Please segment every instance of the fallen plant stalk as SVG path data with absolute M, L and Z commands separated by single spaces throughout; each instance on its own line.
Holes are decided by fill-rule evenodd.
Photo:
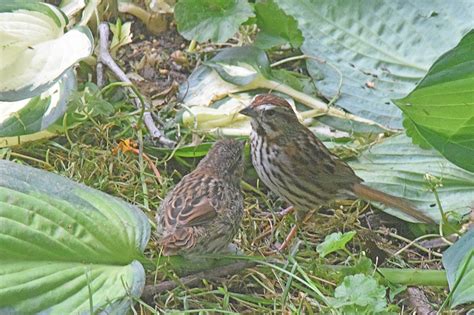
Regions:
M 388 281 L 395 284 L 399 284 L 413 286 L 438 286 L 447 287 L 448 283 L 445 270 L 429 270 L 412 268 L 410 269 L 382 268 L 377 268 L 378 274 Z M 334 265 L 324 265 L 324 268 L 339 271 L 350 268 L 350 267 Z

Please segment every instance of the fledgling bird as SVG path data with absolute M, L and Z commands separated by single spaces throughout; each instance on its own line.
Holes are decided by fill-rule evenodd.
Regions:
M 260 178 L 266 186 L 293 206 L 296 212 L 297 222 L 301 223 L 308 212 L 328 203 L 341 196 L 350 196 L 383 203 L 388 206 L 398 208 L 415 219 L 427 223 L 436 223 L 431 219 L 422 213 L 405 200 L 382 192 L 362 184 L 362 179 L 358 177 L 346 162 L 333 155 L 324 145 L 307 127 L 300 123 L 295 113 L 286 100 L 271 94 L 257 95 L 249 106 L 239 112 L 251 118 L 252 131 L 250 135 L 252 162 Z M 288 245 L 289 240 L 296 234 L 297 224 L 292 230 L 283 244 L 282 248 Z
M 183 177 L 173 190 L 168 194 L 159 207 L 157 215 L 157 232 L 164 255 L 178 255 L 189 256 L 214 253 L 226 251 L 232 240 L 238 231 L 243 214 L 243 199 L 240 184 L 243 173 L 243 154 L 244 142 L 227 139 L 216 142 L 205 157 L 201 160 L 195 170 Z

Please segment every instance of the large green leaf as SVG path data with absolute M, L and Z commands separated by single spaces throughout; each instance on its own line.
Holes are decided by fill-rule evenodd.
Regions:
M 129 204 L 100 192 L 75 183 L 63 177 L 0 159 L 0 314 L 19 314 L 43 313 L 54 314 L 90 314 L 92 304 L 94 314 L 101 310 L 105 313 L 125 314 L 130 305 L 132 297 L 139 297 L 144 286 L 145 274 L 142 265 L 136 260 L 140 258 L 149 238 L 150 226 L 144 214 Z
M 425 74 L 433 62 L 443 53 L 457 44 L 463 35 L 472 28 L 474 2 L 470 0 L 447 1 L 443 0 L 420 0 L 414 1 L 396 0 L 392 1 L 376 0 L 359 0 L 355 1 L 339 0 L 334 1 L 316 0 L 274 0 L 284 11 L 296 19 L 305 39 L 301 49 L 305 54 L 319 58 L 326 62 L 322 63 L 312 60 L 308 61 L 308 69 L 321 93 L 330 99 L 338 94 L 339 86 L 342 78 L 341 95 L 336 104 L 359 116 L 373 120 L 391 128 L 400 128 L 402 124 L 401 111 L 391 103 L 391 99 L 405 96 Z
M 266 78 L 271 78 L 272 74 L 269 61 L 264 51 L 255 47 L 245 46 L 225 49 L 218 53 L 215 57 L 208 61 L 202 66 L 196 68 L 185 83 L 180 86 L 179 97 L 187 106 L 209 106 L 213 102 L 230 94 L 255 88 L 267 81 Z
M 436 203 L 435 195 L 428 188 L 427 174 L 438 179 L 442 185 L 436 189 L 445 212 L 450 211 L 463 215 L 469 212 L 474 202 L 474 175 L 456 166 L 445 159 L 435 150 L 424 150 L 412 144 L 410 139 L 405 135 L 399 135 L 390 138 L 379 144 L 375 145 L 365 152 L 356 160 L 349 163 L 360 177 L 364 179 L 367 185 L 390 194 L 410 200 L 415 206 L 433 219 L 440 220 L 440 212 Z M 384 209 L 389 213 L 406 220 L 412 220 L 397 209 Z
M 292 47 L 297 47 L 301 46 L 303 39 L 301 32 L 298 28 L 296 21 L 291 17 L 287 15 L 271 0 L 264 0 L 255 4 L 255 8 L 257 20 L 257 24 L 260 31 L 256 36 L 255 45 L 263 49 L 267 49 L 279 45 L 290 43 Z
M 473 158 L 474 154 L 474 42 L 474 31 L 470 31 L 456 47 L 439 58 L 430 69 L 426 76 L 408 96 L 395 102 L 403 111 L 407 120 L 405 125 L 416 143 L 427 142 L 453 163 L 467 170 L 474 172 Z
M 14 102 L 0 102 L 0 137 L 9 137 L 30 134 L 38 132 L 47 128 L 61 117 L 65 113 L 71 92 L 76 86 L 76 78 L 73 70 L 71 69 L 62 76 L 60 80 L 46 91 L 35 97 Z
M 207 66 L 199 66 L 191 73 L 186 82 L 180 85 L 178 98 L 187 106 L 209 106 L 215 100 L 227 95 L 227 94 L 236 92 L 240 89 L 237 85 L 224 81 L 215 70 Z
M 254 15 L 252 9 L 247 0 L 180 0 L 176 5 L 174 11 L 179 33 L 189 40 L 193 39 L 199 42 L 204 42 L 210 39 L 214 42 L 224 43 L 238 31 L 240 24 L 244 22 Z
M 79 26 L 64 34 L 63 33 L 67 20 L 61 11 L 49 5 L 34 1 L 30 2 L 20 1 L 2 1 L 0 5 L 0 61 L 0 101 L 16 101 L 36 96 L 50 87 L 72 66 L 81 59 L 91 55 L 93 48 L 93 36 L 87 27 Z
M 443 257 L 442 261 L 447 273 L 449 287 L 452 292 L 451 302 L 451 306 L 454 307 L 461 304 L 474 302 L 474 234 L 474 230 L 470 230 L 460 239 L 443 253 Z

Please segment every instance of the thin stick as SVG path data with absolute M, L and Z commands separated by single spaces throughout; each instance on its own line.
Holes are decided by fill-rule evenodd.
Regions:
M 435 234 L 425 234 L 427 235 L 423 235 L 415 239 L 410 242 L 405 246 L 401 249 L 394 253 L 393 256 L 397 256 L 412 246 L 413 244 L 418 243 L 418 242 L 427 238 L 432 238 L 439 237 L 439 235 Z M 419 245 L 422 246 L 423 248 L 423 245 Z
M 421 245 L 417 243 L 413 243 L 412 240 L 406 238 L 401 236 L 394 233 L 383 231 L 374 231 L 377 233 L 386 236 L 384 235 L 389 235 L 389 236 L 405 242 L 408 244 L 410 244 L 420 250 L 436 257 L 442 258 L 444 256 L 441 254 L 426 248 Z
M 99 61 L 108 67 L 118 79 L 131 85 L 133 84 L 130 80 L 118 65 L 114 61 L 108 50 L 109 28 L 107 22 L 102 22 L 99 26 L 100 47 L 99 54 Z M 157 128 L 150 112 L 149 113 L 150 105 L 143 100 L 143 105 L 138 94 L 131 88 L 128 90 L 134 94 L 133 104 L 139 109 L 145 109 L 143 116 L 143 120 L 151 136 L 164 146 L 171 147 L 175 147 L 176 142 L 165 137 L 161 131 Z

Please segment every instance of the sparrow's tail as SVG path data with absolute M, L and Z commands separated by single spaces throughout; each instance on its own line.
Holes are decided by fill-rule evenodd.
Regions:
M 359 183 L 353 184 L 353 192 L 359 197 L 366 200 L 371 201 L 383 203 L 387 206 L 399 209 L 403 211 L 406 214 L 419 221 L 424 223 L 435 224 L 437 223 L 431 218 L 427 216 L 417 209 L 407 201 L 401 198 L 393 196 L 369 187 Z

